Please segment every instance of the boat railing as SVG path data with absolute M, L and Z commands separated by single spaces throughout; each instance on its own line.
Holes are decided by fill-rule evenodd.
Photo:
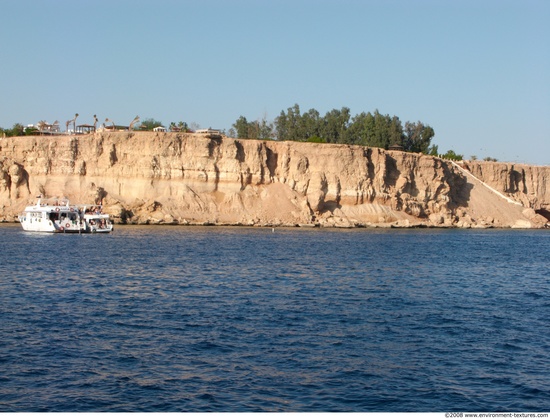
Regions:
M 43 207 L 49 206 L 62 207 L 70 207 L 70 201 L 67 199 L 49 198 L 51 199 L 43 199 L 39 198 L 37 202 L 36 206 Z

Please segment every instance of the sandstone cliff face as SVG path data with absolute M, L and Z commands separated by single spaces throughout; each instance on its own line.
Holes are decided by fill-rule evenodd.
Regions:
M 497 163 L 491 172 L 484 164 L 471 164 L 466 168 L 492 186 L 520 202 L 525 206 L 510 203 L 454 164 L 430 156 L 356 146 L 212 138 L 194 134 L 118 132 L 76 136 L 4 138 L 0 140 L 0 217 L 11 222 L 37 195 L 67 197 L 76 203 L 94 203 L 102 201 L 106 210 L 117 222 L 139 223 L 256 225 L 385 226 L 453 226 L 542 227 L 547 220 L 533 211 L 550 208 L 548 192 L 549 167 L 523 166 L 520 179 Z
M 550 213 L 550 166 L 532 166 L 521 164 L 506 163 L 484 162 L 475 161 L 465 163 L 468 170 L 478 178 L 494 188 L 526 206 L 538 211 L 545 213 Z

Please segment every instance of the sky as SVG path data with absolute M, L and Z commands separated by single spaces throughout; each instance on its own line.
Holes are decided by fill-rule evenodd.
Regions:
M 241 115 L 250 121 L 266 117 L 270 121 L 297 103 L 303 113 L 313 108 L 322 113 L 348 106 L 352 115 L 376 111 L 398 117 L 403 123 L 421 121 L 435 130 L 433 141 L 441 152 L 452 150 L 468 159 L 491 157 L 499 160 L 550 166 L 550 0 L 108 0 L 0 0 L 0 127 L 11 128 L 15 123 L 34 124 L 41 120 L 66 122 L 79 113 L 78 122 L 92 124 L 94 113 L 102 123 L 107 117 L 118 125 L 128 125 L 136 115 L 164 123 L 184 121 L 199 128 L 229 129 Z

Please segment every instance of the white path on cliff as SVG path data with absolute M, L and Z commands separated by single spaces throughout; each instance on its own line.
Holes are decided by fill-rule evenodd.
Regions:
M 521 206 L 523 206 L 522 204 L 506 196 L 486 183 L 481 180 L 475 176 L 470 172 L 462 167 L 454 161 L 450 161 L 454 166 L 458 168 L 461 172 L 472 178 L 500 197 L 504 199 L 510 203 Z

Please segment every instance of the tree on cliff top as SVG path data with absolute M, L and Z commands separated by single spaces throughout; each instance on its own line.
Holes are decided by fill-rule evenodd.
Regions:
M 402 145 L 403 130 L 401 122 L 397 116 L 383 115 L 377 110 L 373 114 L 363 112 L 353 117 L 352 121 L 345 135 L 345 143 L 376 147 L 387 149 L 393 144 Z
M 162 122 L 156 120 L 152 118 L 148 118 L 148 119 L 143 120 L 140 126 L 141 131 L 142 130 L 151 131 L 155 128 L 158 127 L 163 126 Z
M 419 121 L 415 123 L 407 122 L 406 121 L 405 126 L 403 144 L 405 151 L 416 152 L 421 152 L 425 154 L 429 154 L 430 144 L 432 139 L 435 134 L 433 128 Z
M 232 125 L 236 132 L 236 137 L 242 139 L 249 139 L 248 133 L 249 124 L 247 118 L 243 116 L 240 116 L 234 124 Z
M 236 137 L 242 139 L 272 139 L 274 136 L 274 132 L 273 124 L 267 121 L 267 119 L 265 116 L 261 119 L 255 121 L 249 122 L 246 117 L 240 116 L 239 118 L 232 126 L 234 130 Z
M 190 130 L 189 126 L 186 122 L 180 121 L 176 124 L 175 122 L 171 122 L 169 126 L 170 131 L 177 132 L 189 132 Z
M 0 136 L 6 135 L 4 136 L 8 137 L 19 136 L 27 135 L 26 130 L 24 126 L 20 123 L 15 123 L 11 129 L 6 129 L 0 128 Z
M 286 112 L 282 111 L 275 121 L 276 132 L 278 140 L 289 140 L 304 141 L 310 138 L 319 138 L 328 143 L 342 143 L 376 147 L 387 149 L 393 145 L 402 146 L 405 151 L 427 153 L 434 134 L 433 128 L 420 122 L 414 123 L 407 122 L 405 131 L 400 120 L 397 116 L 384 115 L 377 110 L 367 113 L 363 112 L 352 117 L 349 108 L 345 107 L 328 111 L 324 116 L 320 116 L 318 111 L 312 109 L 302 114 L 299 105 L 295 103 L 293 107 L 288 108 Z
M 443 153 L 442 158 L 449 159 L 447 160 L 459 161 L 463 160 L 463 155 L 459 154 L 456 154 L 453 150 L 449 150 L 444 154 Z

